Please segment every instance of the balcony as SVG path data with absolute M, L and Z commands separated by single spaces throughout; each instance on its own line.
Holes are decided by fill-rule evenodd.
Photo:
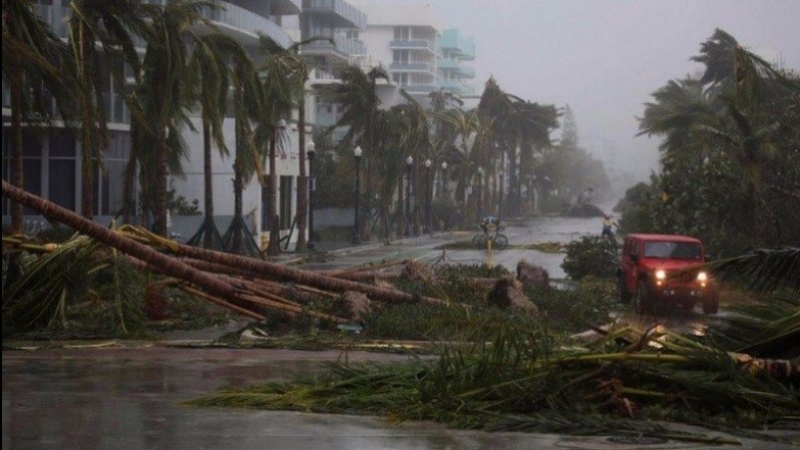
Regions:
M 432 84 L 408 84 L 410 85 L 401 86 L 407 93 L 412 95 L 419 94 L 428 94 L 437 90 L 438 90 L 439 86 Z
M 474 93 L 474 89 L 472 87 L 457 80 L 451 80 L 441 80 L 438 87 L 448 92 L 450 92 L 456 95 L 470 95 Z
M 273 22 L 267 18 L 243 8 L 227 2 L 223 3 L 224 9 L 215 9 L 205 8 L 202 13 L 203 17 L 213 22 L 221 29 L 228 32 L 228 34 L 242 34 L 252 39 L 256 39 L 259 32 L 268 36 L 281 46 L 287 48 L 292 45 L 293 40 L 289 34 L 279 25 Z
M 366 29 L 367 25 L 367 17 L 365 13 L 343 0 L 303 0 L 303 14 L 325 15 L 330 26 L 334 28 L 356 28 L 362 30 Z
M 289 15 L 296 15 L 301 14 L 302 10 L 302 4 L 301 0 L 271 0 L 270 5 L 270 14 L 278 16 Z
M 421 62 L 412 63 L 408 62 L 392 62 L 389 66 L 389 70 L 393 72 L 418 72 L 425 73 L 430 75 L 435 76 L 435 70 L 433 65 L 429 63 Z
M 390 48 L 394 50 L 397 49 L 422 50 L 426 50 L 433 54 L 436 54 L 436 46 L 434 41 L 420 39 L 422 40 L 392 40 L 390 43 Z
M 448 51 L 464 60 L 473 60 L 475 56 L 475 46 L 472 39 L 467 39 L 462 37 L 457 29 L 449 29 L 444 31 L 439 39 L 439 48 Z
M 343 37 L 339 35 L 328 37 L 333 40 L 333 45 L 328 41 L 322 40 L 303 45 L 301 50 L 304 55 L 310 55 L 333 56 L 338 58 L 349 64 L 351 57 L 358 55 L 362 55 L 366 54 L 366 46 L 362 41 Z

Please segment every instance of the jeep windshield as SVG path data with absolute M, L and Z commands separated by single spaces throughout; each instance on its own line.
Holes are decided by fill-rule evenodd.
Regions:
M 649 258 L 676 259 L 701 259 L 701 249 L 699 244 L 688 242 L 646 242 L 644 249 L 644 257 Z

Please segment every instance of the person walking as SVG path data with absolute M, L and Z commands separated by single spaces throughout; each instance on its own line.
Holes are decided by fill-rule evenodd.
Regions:
M 602 226 L 602 234 L 601 232 L 602 237 L 611 241 L 616 241 L 613 231 L 613 227 L 620 228 L 617 222 L 613 220 L 613 216 L 606 214 L 603 221 Z

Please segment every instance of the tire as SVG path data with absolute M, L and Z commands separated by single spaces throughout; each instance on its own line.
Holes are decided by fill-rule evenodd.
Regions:
M 483 234 L 478 234 L 473 237 L 472 242 L 473 247 L 477 248 L 478 249 L 485 249 L 487 246 L 487 237 Z
M 640 281 L 637 286 L 637 288 L 634 300 L 635 305 L 636 309 L 639 313 L 649 313 L 653 311 L 653 302 L 651 298 L 649 293 L 649 289 L 645 281 Z
M 618 279 L 617 287 L 618 293 L 618 299 L 620 303 L 625 304 L 630 304 L 632 297 L 631 293 L 627 291 L 624 283 L 624 279 L 621 275 Z
M 719 307 L 719 299 L 717 296 L 713 296 L 703 301 L 703 311 L 705 315 L 717 314 Z
M 501 234 L 499 234 L 495 237 L 494 241 L 494 245 L 496 249 L 501 250 L 507 248 L 509 241 L 508 243 L 508 239 L 505 235 Z

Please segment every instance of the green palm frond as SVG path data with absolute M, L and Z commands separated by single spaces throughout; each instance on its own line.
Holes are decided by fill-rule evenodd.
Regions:
M 762 249 L 740 256 L 710 263 L 710 267 L 713 272 L 724 279 L 733 277 L 744 280 L 752 289 L 762 291 L 770 291 L 785 287 L 796 293 L 800 293 L 800 247 L 786 247 L 781 249 Z

